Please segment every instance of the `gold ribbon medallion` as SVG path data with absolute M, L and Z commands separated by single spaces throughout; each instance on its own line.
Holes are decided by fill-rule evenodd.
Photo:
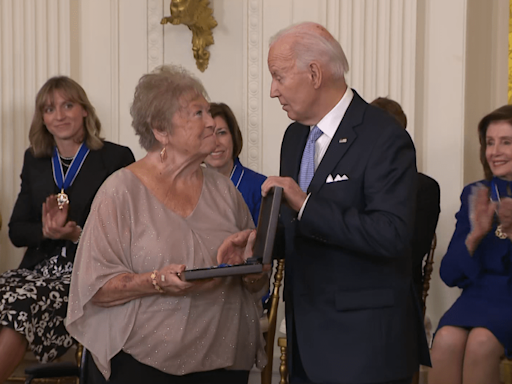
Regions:
M 501 224 L 499 225 L 498 225 L 495 231 L 495 235 L 500 239 L 506 239 L 508 237 L 506 233 L 503 232 Z
M 62 210 L 65 204 L 69 204 L 69 200 L 68 195 L 64 193 L 64 189 L 61 189 L 61 192 L 57 194 L 57 199 L 58 207 L 61 211 Z

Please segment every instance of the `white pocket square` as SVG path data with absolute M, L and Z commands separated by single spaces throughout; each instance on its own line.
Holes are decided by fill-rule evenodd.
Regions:
M 348 176 L 345 174 L 342 176 L 341 177 L 338 173 L 333 179 L 333 176 L 330 174 L 329 174 L 326 180 L 326 183 L 329 183 L 342 181 L 349 180 Z

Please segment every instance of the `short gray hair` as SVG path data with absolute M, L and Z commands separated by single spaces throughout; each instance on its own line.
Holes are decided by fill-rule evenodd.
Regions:
M 334 79 L 344 79 L 344 75 L 349 71 L 349 65 L 345 54 L 340 44 L 324 27 L 319 24 L 311 22 L 305 22 L 292 25 L 280 31 L 270 38 L 269 46 L 271 46 L 282 38 L 288 36 L 298 37 L 293 40 L 291 49 L 296 61 L 297 68 L 305 70 L 312 61 L 317 60 L 321 61 L 330 72 Z M 315 26 L 321 28 L 325 32 L 319 33 L 314 31 Z
M 136 133 L 139 137 L 139 143 L 147 151 L 151 150 L 157 142 L 152 130 L 155 129 L 161 132 L 172 130 L 172 119 L 175 113 L 179 111 L 183 106 L 183 101 L 187 102 L 199 96 L 203 96 L 208 99 L 207 93 L 204 87 L 200 81 L 183 67 L 175 65 L 163 65 L 158 67 L 150 73 L 143 75 L 140 79 L 136 87 L 133 102 L 130 108 L 130 113 L 132 117 L 132 125 Z

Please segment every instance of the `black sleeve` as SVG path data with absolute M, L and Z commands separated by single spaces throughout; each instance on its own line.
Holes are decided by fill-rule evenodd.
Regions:
M 418 174 L 418 185 L 415 224 L 412 245 L 412 255 L 418 257 L 420 263 L 424 256 L 429 252 L 436 228 L 440 212 L 440 189 L 438 183 L 434 180 L 423 174 Z
M 35 160 L 28 150 L 26 151 L 21 176 L 21 189 L 12 212 L 9 224 L 9 237 L 12 243 L 17 247 L 36 247 L 40 246 L 43 240 L 42 228 L 41 211 L 35 213 L 33 202 L 32 179 L 30 169 L 31 165 Z

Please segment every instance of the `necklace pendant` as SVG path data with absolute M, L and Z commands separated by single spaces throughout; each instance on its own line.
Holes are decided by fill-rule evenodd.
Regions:
M 64 189 L 61 189 L 61 192 L 57 194 L 57 199 L 58 207 L 61 211 L 62 210 L 65 204 L 69 204 L 69 200 L 68 195 L 64 193 Z
M 501 224 L 499 225 L 498 225 L 495 231 L 495 235 L 500 239 L 506 239 L 508 237 L 506 233 L 503 232 Z

